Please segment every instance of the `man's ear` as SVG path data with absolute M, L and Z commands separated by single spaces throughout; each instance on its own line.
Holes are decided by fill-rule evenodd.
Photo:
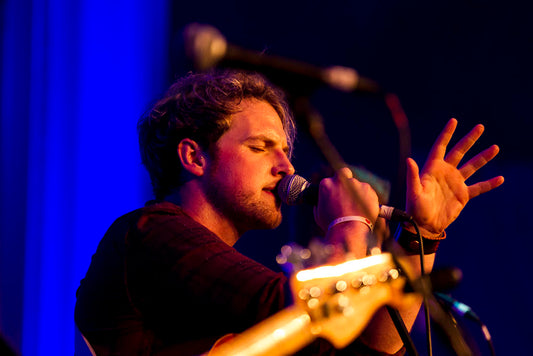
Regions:
M 189 138 L 185 138 L 178 143 L 177 153 L 182 165 L 187 172 L 196 176 L 201 176 L 205 173 L 207 162 L 207 158 L 206 154 L 198 144 L 197 142 Z

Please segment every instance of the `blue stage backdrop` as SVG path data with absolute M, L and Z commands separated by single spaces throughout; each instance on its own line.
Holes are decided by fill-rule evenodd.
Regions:
M 1 186 L 1 221 L 0 294 L 1 330 L 14 348 L 26 355 L 72 355 L 74 351 L 74 331 L 73 314 L 76 289 L 87 268 L 100 237 L 117 214 L 139 206 L 150 196 L 150 188 L 139 158 L 135 122 L 151 101 L 167 87 L 168 10 L 166 2 L 152 1 L 66 1 L 58 0 L 34 1 L 2 1 L 2 15 Z

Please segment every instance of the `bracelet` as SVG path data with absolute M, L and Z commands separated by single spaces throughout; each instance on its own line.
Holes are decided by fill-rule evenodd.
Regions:
M 372 222 L 368 219 L 364 217 L 360 216 L 346 216 L 335 219 L 331 222 L 328 227 L 327 230 L 329 230 L 334 226 L 341 223 L 351 221 L 357 221 L 365 224 L 369 229 L 371 233 L 373 230 L 373 226 Z
M 420 254 L 420 244 L 418 235 L 407 230 L 400 225 L 397 230 L 395 234 L 395 238 L 398 243 L 405 251 L 409 255 L 416 255 Z M 423 237 L 424 254 L 431 254 L 436 253 L 441 240 L 446 239 L 446 232 L 444 231 L 441 235 L 435 238 L 429 238 Z

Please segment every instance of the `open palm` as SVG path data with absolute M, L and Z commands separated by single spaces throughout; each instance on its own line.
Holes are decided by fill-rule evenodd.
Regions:
M 451 149 L 446 156 L 446 150 L 457 125 L 457 120 L 451 119 L 446 125 L 434 144 L 430 152 L 427 160 L 421 172 L 413 159 L 409 158 L 407 162 L 407 211 L 415 220 L 419 226 L 423 235 L 427 237 L 433 237 L 441 234 L 458 216 L 470 199 L 496 188 L 504 182 L 503 177 L 499 176 L 470 185 L 464 183 L 468 178 L 498 154 L 499 150 L 498 146 L 494 145 L 481 152 L 459 167 L 457 167 L 464 156 L 479 138 L 484 130 L 483 125 L 477 125 Z

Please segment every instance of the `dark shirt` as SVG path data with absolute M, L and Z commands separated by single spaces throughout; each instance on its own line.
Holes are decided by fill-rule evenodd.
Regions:
M 136 210 L 117 219 L 107 231 L 100 243 L 85 277 L 78 288 L 75 315 L 76 324 L 98 355 L 198 355 L 210 349 L 217 339 L 229 333 L 239 333 L 284 308 L 285 304 L 284 294 L 287 289 L 287 280 L 283 274 L 274 272 L 241 254 L 221 240 L 213 233 L 184 213 L 180 207 L 168 202 L 161 202 Z M 298 353 L 304 355 L 332 355 L 336 352 L 327 341 L 319 340 Z M 379 354 L 356 342 L 339 354 L 375 355 Z
M 119 218 L 109 229 L 100 243 L 87 273 L 78 290 L 75 317 L 76 324 L 98 354 L 146 355 L 172 347 L 182 350 L 179 354 L 198 354 L 209 349 L 216 339 L 228 333 L 238 333 L 284 307 L 284 285 L 287 279 L 280 273 L 276 273 L 239 253 L 207 229 L 190 218 L 176 205 L 164 202 L 137 210 Z

